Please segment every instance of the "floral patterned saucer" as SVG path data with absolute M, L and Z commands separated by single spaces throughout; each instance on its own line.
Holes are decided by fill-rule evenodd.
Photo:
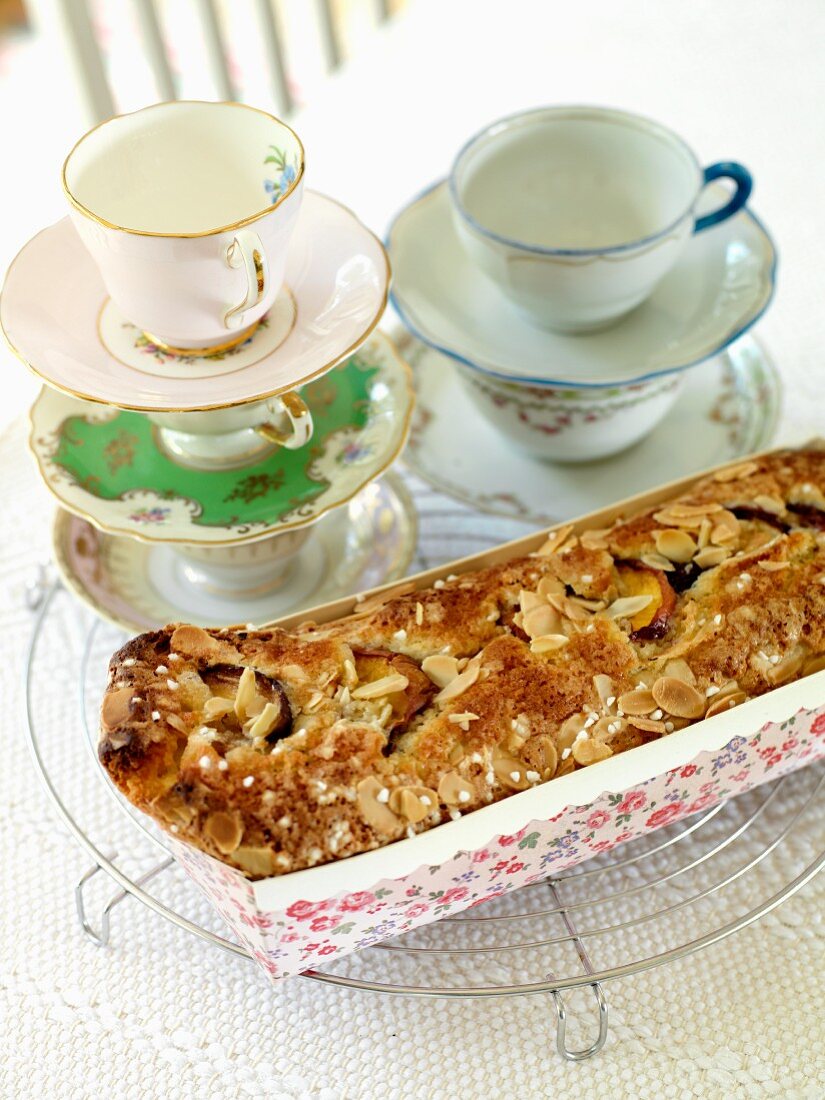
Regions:
M 399 342 L 415 373 L 416 409 L 403 461 L 409 468 L 438 489 L 482 511 L 544 524 L 553 523 L 606 506 L 618 499 L 770 445 L 780 410 L 781 384 L 776 369 L 759 341 L 746 335 L 718 356 L 687 371 L 679 401 L 645 440 L 611 458 L 576 465 L 554 464 L 533 458 L 516 449 L 489 422 L 470 399 L 449 358 L 410 337 Z M 565 423 L 558 423 L 553 430 L 564 433 Z M 593 409 L 595 431 L 600 428 Z
M 262 460 L 239 469 L 212 471 L 194 470 L 177 464 L 158 444 L 156 430 L 145 415 L 80 401 L 48 388 L 42 390 L 31 411 L 30 446 L 45 482 L 62 506 L 107 531 L 150 541 L 234 545 L 308 524 L 349 499 L 393 463 L 406 438 L 413 402 L 409 369 L 386 336 L 376 333 L 344 364 L 302 388 L 301 393 L 311 410 L 316 428 L 311 442 L 299 450 L 276 449 Z
M 299 553 L 290 555 L 282 572 L 261 590 L 252 592 L 206 584 L 205 577 L 177 546 L 144 544 L 135 539 L 103 533 L 79 517 L 58 508 L 53 530 L 53 548 L 58 569 L 67 587 L 99 615 L 133 633 L 183 619 L 202 625 L 228 625 L 239 622 L 259 623 L 356 591 L 362 591 L 403 576 L 413 555 L 416 539 L 415 507 L 400 477 L 391 473 L 361 489 L 346 506 L 329 513 L 307 531 Z M 237 585 L 241 569 L 235 567 L 230 582 Z M 201 554 L 220 555 L 228 551 L 208 549 Z M 281 542 L 286 536 L 278 536 L 269 543 Z
M 166 354 L 120 316 L 109 300 L 100 272 L 67 217 L 41 232 L 25 245 L 8 269 L 0 300 L 0 325 L 14 353 L 47 384 L 72 396 L 117 407 L 148 412 L 179 412 L 231 407 L 276 396 L 323 374 L 361 344 L 378 323 L 386 305 L 390 272 L 384 245 L 348 209 L 327 196 L 306 191 L 289 251 L 283 290 L 269 312 L 267 325 L 259 326 L 243 344 L 222 353 L 200 357 Z

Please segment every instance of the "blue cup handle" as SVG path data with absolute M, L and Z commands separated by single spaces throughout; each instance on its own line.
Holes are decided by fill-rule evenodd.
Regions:
M 694 232 L 698 233 L 727 219 L 738 212 L 746 203 L 752 191 L 753 185 L 752 176 L 746 168 L 737 162 L 717 162 L 704 169 L 704 186 L 714 180 L 721 178 L 728 178 L 733 180 L 736 186 L 730 200 L 720 208 L 696 219 Z

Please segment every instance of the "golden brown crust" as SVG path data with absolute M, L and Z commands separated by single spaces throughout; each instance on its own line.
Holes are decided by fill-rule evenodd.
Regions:
M 123 794 L 163 826 L 253 878 L 290 871 L 366 851 L 683 727 L 825 665 L 825 452 L 811 451 L 776 453 L 699 481 L 681 497 L 598 531 L 560 530 L 534 555 L 369 603 L 344 620 L 292 631 L 209 630 L 177 625 L 133 639 L 113 657 L 102 712 L 100 759 Z

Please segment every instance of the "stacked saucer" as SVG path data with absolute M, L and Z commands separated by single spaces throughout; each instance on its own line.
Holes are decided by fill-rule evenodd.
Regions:
M 769 442 L 779 395 L 776 375 L 759 342 L 744 335 L 769 306 L 775 283 L 776 251 L 767 230 L 745 204 L 751 189 L 750 175 L 731 161 L 703 170 L 679 137 L 645 118 L 598 108 L 549 108 L 515 116 L 488 127 L 461 150 L 448 177 L 403 208 L 390 227 L 388 245 L 393 268 L 393 304 L 419 348 L 414 353 L 419 410 L 406 460 L 421 476 L 477 506 L 539 520 L 558 519 L 575 512 L 707 464 L 711 452 L 726 457 Z M 743 430 L 724 434 L 714 412 L 734 389 Z M 713 181 L 725 176 L 735 183 L 734 195 Z
M 382 244 L 344 207 L 324 195 L 302 191 L 303 151 L 291 130 L 262 112 L 227 104 L 165 104 L 107 122 L 76 145 L 63 172 L 74 213 L 30 240 L 11 265 L 0 300 L 0 324 L 13 351 L 46 383 L 31 410 L 30 446 L 44 482 L 61 506 L 54 525 L 54 553 L 65 582 L 100 614 L 132 630 L 180 619 L 205 624 L 262 621 L 403 575 L 415 545 L 414 509 L 399 480 L 385 473 L 405 444 L 413 403 L 410 372 L 387 337 L 374 331 L 386 303 L 390 269 Z M 269 206 L 253 217 L 236 217 L 260 198 L 226 211 L 200 210 L 175 233 L 169 226 L 194 199 L 187 186 L 193 156 L 206 157 L 227 113 L 250 119 L 261 152 L 252 170 Z M 104 134 L 107 142 L 97 153 L 103 179 L 125 184 L 114 168 L 136 150 L 141 155 L 168 130 L 170 190 L 180 192 L 174 211 L 152 209 L 152 232 L 144 227 L 138 199 L 125 214 L 103 193 L 87 143 Z M 221 230 L 203 230 L 202 219 L 221 225 Z M 208 149 L 191 149 L 192 132 Z M 219 143 L 214 163 L 226 155 Z M 296 194 L 304 200 L 289 212 Z

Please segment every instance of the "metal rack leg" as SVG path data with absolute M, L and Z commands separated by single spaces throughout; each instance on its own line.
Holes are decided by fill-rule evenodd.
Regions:
M 590 987 L 594 994 L 598 1008 L 599 1020 L 599 1030 L 597 1038 L 590 1046 L 580 1050 L 570 1050 L 566 1044 L 567 1009 L 564 1000 L 559 991 L 552 991 L 558 1019 L 557 1026 L 557 1049 L 560 1056 L 569 1061 L 576 1062 L 583 1061 L 595 1055 L 604 1047 L 608 1034 L 609 1022 L 608 1005 L 601 983 L 595 982 Z M 571 937 L 583 967 L 588 975 L 594 972 L 589 956 L 568 913 L 563 907 L 557 886 L 552 880 L 548 880 L 547 885 L 567 930 Z
M 78 918 L 85 934 L 98 947 L 108 946 L 110 934 L 110 919 L 112 910 L 129 895 L 129 891 L 121 889 L 114 893 L 102 910 L 100 921 L 99 931 L 94 928 L 87 917 L 83 891 L 86 884 L 103 868 L 99 864 L 95 864 L 85 872 L 76 885 L 74 893 Z M 137 886 L 142 886 L 172 865 L 174 861 L 170 856 L 135 880 Z M 116 853 L 107 858 L 116 859 Z

